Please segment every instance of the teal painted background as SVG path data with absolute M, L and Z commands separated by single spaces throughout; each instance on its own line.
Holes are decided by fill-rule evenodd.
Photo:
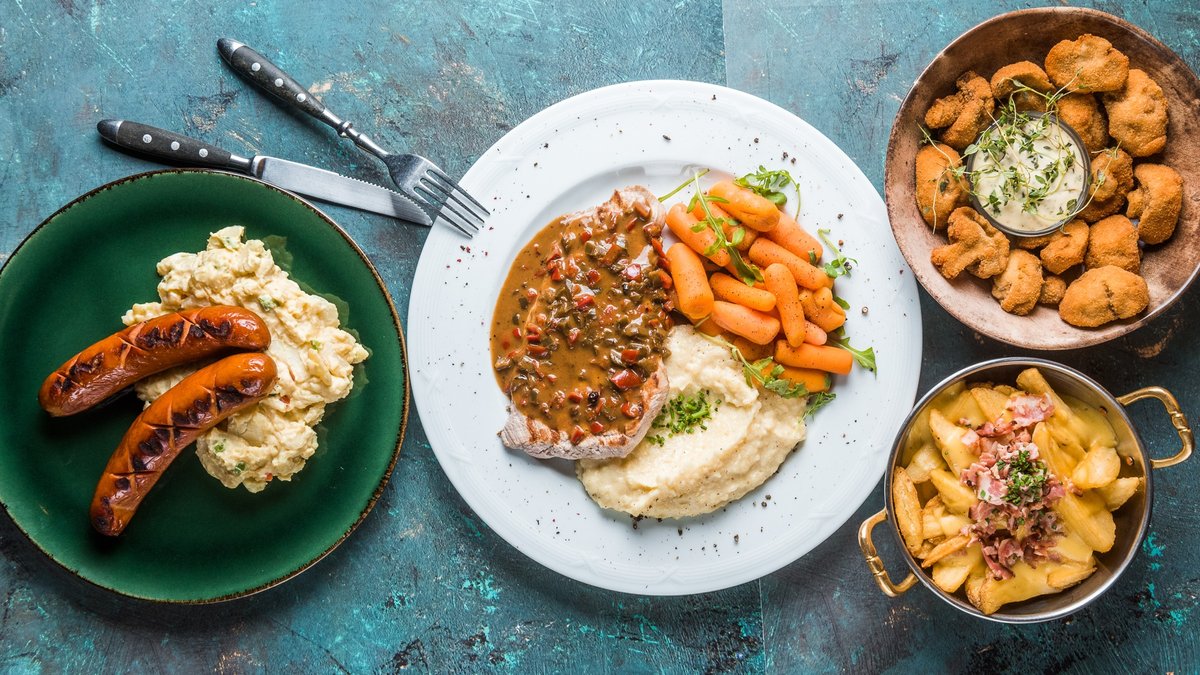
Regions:
M 3 0 L 0 17 L 0 260 L 58 206 L 95 185 L 154 166 L 102 147 L 93 129 L 101 117 L 123 117 L 184 131 L 243 154 L 263 152 L 383 182 L 381 167 L 334 138 L 331 130 L 281 109 L 233 76 L 215 53 L 217 37 L 235 37 L 272 56 L 339 113 L 388 144 L 427 155 L 457 175 L 511 127 L 554 101 L 606 84 L 648 78 L 684 78 L 726 84 L 777 102 L 812 123 L 845 149 L 879 187 L 890 120 L 914 78 L 939 49 L 971 25 L 998 13 L 1031 5 L 1017 2 L 849 2 L 680 0 L 673 2 L 434 1 L 337 3 L 170 0 L 158 2 Z M 489 531 L 455 494 L 435 460 L 415 415 L 395 474 L 376 510 L 345 545 L 304 575 L 272 591 L 221 606 L 161 607 L 115 598 L 82 585 L 43 560 L 6 518 L 0 518 L 0 672 L 111 672 L 157 670 L 372 672 L 421 671 L 769 672 L 896 671 L 1195 672 L 1200 665 L 1194 613 L 1200 588 L 1200 537 L 1195 528 L 1197 461 L 1160 473 L 1150 537 L 1127 573 L 1102 601 L 1067 620 L 1035 627 L 1005 627 L 964 619 L 920 588 L 892 601 L 876 591 L 854 543 L 854 527 L 883 503 L 880 488 L 841 531 L 806 557 L 770 576 L 726 591 L 687 598 L 642 598 L 596 590 L 543 570 Z M 1156 383 L 1175 389 L 1193 421 L 1198 419 L 1200 298 L 1195 291 L 1150 327 L 1103 347 L 1054 357 L 1089 372 L 1116 393 Z M 326 208 L 375 260 L 403 317 L 424 231 L 338 207 Z M 925 336 L 922 390 L 965 364 L 1015 351 L 965 330 L 922 293 Z M 1200 9 L 1193 2 L 1089 2 L 1139 24 L 1200 69 Z M 1177 443 L 1157 408 L 1139 403 L 1133 414 L 1150 446 L 1166 456 Z M 882 554 L 899 564 L 894 542 L 883 541 Z

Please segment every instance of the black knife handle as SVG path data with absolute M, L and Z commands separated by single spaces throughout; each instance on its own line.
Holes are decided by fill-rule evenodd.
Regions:
M 131 121 L 107 119 L 97 123 L 97 130 L 104 139 L 120 147 L 172 164 L 190 165 L 249 172 L 251 167 L 251 160 L 231 153 L 221 148 L 183 135 Z
M 219 53 L 234 71 L 283 103 L 309 115 L 333 128 L 340 136 L 348 137 L 363 149 L 381 158 L 389 154 L 368 137 L 354 129 L 350 122 L 345 121 L 328 109 L 307 90 L 277 66 L 250 47 L 238 41 L 228 38 L 220 38 L 217 43 Z

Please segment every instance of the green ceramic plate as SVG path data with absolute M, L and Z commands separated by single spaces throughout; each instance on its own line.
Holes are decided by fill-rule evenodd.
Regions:
M 172 170 L 137 175 L 106 185 L 73 201 L 41 224 L 15 251 L 0 272 L 0 411 L 0 501 L 21 530 L 52 559 L 86 581 L 125 595 L 165 602 L 210 602 L 252 593 L 280 583 L 306 569 L 342 542 L 365 517 L 382 491 L 398 455 L 409 411 L 405 348 L 398 318 L 384 285 L 361 250 L 328 218 L 294 196 L 254 180 L 218 172 Z M 292 482 L 275 482 L 259 494 L 227 489 L 205 473 L 192 449 L 185 450 L 166 471 L 123 536 L 111 541 L 91 531 L 87 511 L 101 470 L 141 406 L 131 394 L 75 417 L 54 420 L 39 408 L 36 395 L 43 378 L 79 349 L 123 327 L 119 318 L 132 303 L 157 300 L 155 264 L 171 252 L 203 250 L 209 233 L 232 223 L 246 226 L 247 237 L 270 241 L 278 262 L 307 290 L 321 294 L 339 305 L 342 323 L 370 350 L 371 356 L 356 369 L 352 395 L 329 408 L 318 430 L 319 450 Z

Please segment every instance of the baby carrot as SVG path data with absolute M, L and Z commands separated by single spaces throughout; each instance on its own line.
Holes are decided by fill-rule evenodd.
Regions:
M 790 215 L 781 211 L 779 221 L 776 227 L 763 235 L 807 262 L 819 261 L 822 257 L 823 247 L 817 239 L 803 229 Z
M 731 181 L 722 181 L 709 188 L 709 194 L 722 200 L 719 204 L 723 210 L 729 213 L 748 227 L 763 232 L 772 230 L 779 221 L 780 212 L 774 203 L 752 191 L 738 186 Z
M 827 296 L 823 293 L 801 289 L 799 293 L 801 303 L 807 320 L 827 332 L 832 331 L 843 325 L 846 319 L 844 312 L 833 302 L 831 293 Z
M 666 222 L 669 228 L 680 241 L 688 245 L 692 250 L 701 255 L 711 247 L 717 240 L 716 234 L 706 225 L 697 232 L 692 229 L 700 222 L 687 212 L 686 206 L 680 203 L 672 206 L 666 217 Z M 707 257 L 719 266 L 723 267 L 730 263 L 730 256 L 727 250 L 720 248 Z
M 722 273 L 716 273 L 711 276 L 710 281 L 714 297 L 718 299 L 736 303 L 763 312 L 769 312 L 776 304 L 776 297 L 770 292 L 759 287 L 750 287 L 741 281 Z
M 806 288 L 815 289 L 832 286 L 833 280 L 821 269 L 815 267 L 776 243 L 764 237 L 759 237 L 752 246 L 748 254 L 752 262 L 764 268 L 776 263 L 786 265 L 798 284 Z
M 693 326 L 696 331 L 713 337 L 721 337 L 727 339 L 731 339 L 736 336 L 731 335 L 722 329 L 710 318 L 698 322 Z
M 670 270 L 678 300 L 678 308 L 685 316 L 694 321 L 704 318 L 711 313 L 714 300 L 713 292 L 709 285 L 700 257 L 685 244 L 680 242 L 671 246 L 666 255 L 670 266 Z
M 727 240 L 733 243 L 736 230 L 740 229 L 743 233 L 741 241 L 734 246 L 741 252 L 747 251 L 759 235 L 757 231 L 743 226 L 715 203 L 709 202 L 708 207 L 714 217 L 720 219 L 730 219 L 732 223 L 724 222 L 723 227 Z M 698 221 L 706 217 L 702 207 L 698 202 L 690 212 Z
M 775 338 L 779 331 L 779 320 L 767 314 L 737 304 L 721 301 L 714 301 L 711 318 L 719 326 L 732 333 L 739 335 L 756 344 L 765 345 L 770 343 Z
M 804 340 L 805 343 L 816 345 L 825 345 L 828 339 L 827 332 L 814 323 L 810 322 L 806 322 L 805 327 L 806 330 Z
M 795 348 L 805 341 L 806 325 L 803 308 L 800 302 L 797 285 L 791 273 L 785 265 L 776 262 L 762 271 L 767 289 L 776 298 L 776 306 L 780 315 L 782 328 L 789 344 Z
M 853 358 L 850 352 L 836 347 L 805 344 L 795 348 L 791 347 L 785 340 L 776 341 L 775 350 L 775 360 L 783 365 L 811 369 L 840 374 L 848 374 L 852 368 Z
M 830 388 L 831 380 L 829 373 L 818 370 L 786 366 L 782 366 L 783 371 L 776 376 L 795 384 L 802 384 L 809 393 L 817 393 L 826 391 Z M 765 377 L 771 374 L 776 364 L 768 364 L 763 368 L 762 372 Z
M 741 353 L 746 360 L 752 362 L 765 358 L 773 356 L 773 348 L 771 344 L 762 345 L 754 343 L 740 336 L 734 336 L 731 342 Z

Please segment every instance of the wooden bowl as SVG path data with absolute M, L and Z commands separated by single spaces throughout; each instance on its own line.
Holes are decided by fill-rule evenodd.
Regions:
M 884 187 L 891 226 L 900 249 L 925 290 L 952 315 L 978 332 L 1019 347 L 1044 350 L 1072 349 L 1098 344 L 1126 334 L 1147 323 L 1174 303 L 1200 273 L 1200 163 L 1194 160 L 1200 153 L 1200 81 L 1181 58 L 1142 29 L 1113 15 L 1085 8 L 1057 7 L 1015 11 L 992 18 L 967 31 L 938 54 L 913 85 L 896 116 L 888 143 Z M 955 91 L 955 79 L 970 69 L 989 79 L 998 68 L 1023 59 L 1042 65 L 1049 49 L 1063 39 L 1074 39 L 1087 32 L 1103 37 L 1130 58 L 1130 67 L 1143 70 L 1161 86 L 1168 100 L 1168 142 L 1165 151 L 1147 160 L 1172 166 L 1184 180 L 1183 204 L 1176 231 L 1166 243 L 1144 248 L 1142 271 L 1149 287 L 1150 303 L 1146 311 L 1133 318 L 1092 329 L 1076 328 L 1061 320 L 1056 309 L 1040 305 L 1026 317 L 1005 313 L 990 293 L 993 284 L 965 273 L 952 282 L 945 279 L 930 262 L 930 250 L 945 243 L 944 235 L 934 233 L 920 216 L 915 199 L 915 158 L 922 139 L 919 127 L 932 101 Z

